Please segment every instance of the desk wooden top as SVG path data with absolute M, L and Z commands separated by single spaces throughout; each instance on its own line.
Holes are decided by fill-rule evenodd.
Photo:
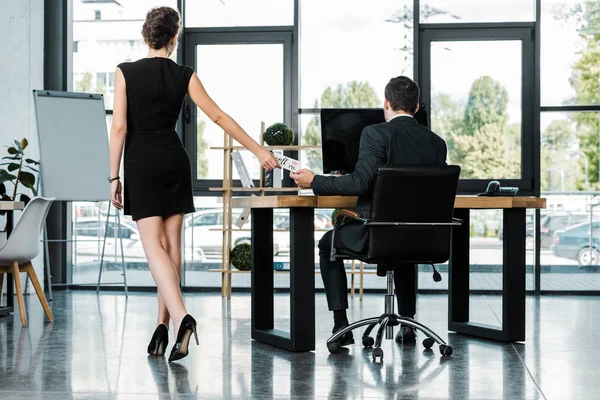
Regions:
M 355 208 L 357 198 L 353 196 L 321 196 L 299 195 L 279 195 L 277 196 L 268 196 L 236 198 L 232 199 L 232 206 L 235 208 L 286 208 L 295 207 L 318 208 Z M 494 209 L 517 208 L 539 209 L 546 208 L 546 199 L 533 197 L 488 197 L 466 196 L 456 196 L 455 208 L 462 209 Z
M 3 211 L 23 210 L 25 206 L 24 202 L 18 201 L 0 201 L 0 210 Z

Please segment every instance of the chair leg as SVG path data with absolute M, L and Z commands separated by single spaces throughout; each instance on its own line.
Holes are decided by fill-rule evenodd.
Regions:
M 387 328 L 389 322 L 389 318 L 385 318 L 381 321 L 377 334 L 374 348 L 380 348 L 382 343 L 383 337 L 383 335 Z
M 22 326 L 27 326 L 27 320 L 24 305 L 23 293 L 22 292 L 19 267 L 18 262 L 13 262 L 12 265 L 14 283 L 16 290 L 17 298 Z
M 43 308 L 48 319 L 51 321 L 53 320 L 53 316 L 45 295 L 32 264 L 31 262 L 24 263 L 24 268 L 28 275 L 35 289 L 37 295 Z

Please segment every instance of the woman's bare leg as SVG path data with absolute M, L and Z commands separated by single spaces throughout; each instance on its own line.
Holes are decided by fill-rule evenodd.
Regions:
M 159 313 L 161 313 L 160 302 L 164 302 L 168 314 L 174 322 L 176 329 L 180 324 L 182 319 L 187 313 L 184 305 L 179 286 L 179 276 L 175 266 L 168 252 L 168 245 L 166 235 L 165 225 L 162 217 L 148 217 L 136 221 L 145 253 L 148 261 L 153 278 L 157 286 L 159 297 Z M 159 315 L 159 320 L 165 318 L 165 315 Z
M 167 244 L 166 248 L 168 253 L 177 273 L 179 279 L 181 279 L 181 267 L 182 263 L 181 250 L 181 232 L 183 220 L 183 214 L 176 214 L 164 218 L 164 224 Z M 173 331 L 176 337 L 178 330 L 178 324 Z M 159 307 L 160 305 L 160 297 L 159 299 Z M 167 316 L 168 318 L 168 311 Z

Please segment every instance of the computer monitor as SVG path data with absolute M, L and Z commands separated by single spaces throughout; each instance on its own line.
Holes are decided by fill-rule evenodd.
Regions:
M 360 140 L 361 134 L 364 128 L 370 125 L 381 123 L 385 121 L 383 109 L 321 109 L 321 128 L 322 148 L 323 170 L 325 174 L 335 173 L 346 174 L 353 172 L 358 159 Z

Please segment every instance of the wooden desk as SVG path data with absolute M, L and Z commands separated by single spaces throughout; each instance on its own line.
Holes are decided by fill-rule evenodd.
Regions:
M 19 210 L 23 210 L 25 206 L 24 202 L 0 201 L 0 211 L 7 211 L 6 216 L 6 228 L 7 240 L 12 232 L 14 223 L 14 211 Z M 7 274 L 6 284 L 7 288 L 7 306 L 2 306 L 2 299 L 0 296 L 0 316 L 7 315 L 13 312 L 14 296 L 13 289 L 13 283 L 12 274 Z
M 508 342 L 525 341 L 525 321 L 526 209 L 545 208 L 546 200 L 542 198 L 526 197 L 492 197 L 458 196 L 455 203 L 455 217 L 463 220 L 463 224 L 453 229 L 452 241 L 448 275 L 449 311 L 448 329 L 455 332 Z M 253 339 L 293 351 L 310 351 L 315 349 L 314 248 L 314 208 L 354 208 L 357 197 L 283 195 L 239 198 L 233 199 L 233 208 L 252 208 L 252 272 L 251 276 L 252 310 L 251 322 Z M 502 328 L 469 322 L 469 283 L 470 209 L 503 209 L 503 249 Z M 274 329 L 273 266 L 273 208 L 290 208 L 290 284 L 291 319 L 290 333 Z

